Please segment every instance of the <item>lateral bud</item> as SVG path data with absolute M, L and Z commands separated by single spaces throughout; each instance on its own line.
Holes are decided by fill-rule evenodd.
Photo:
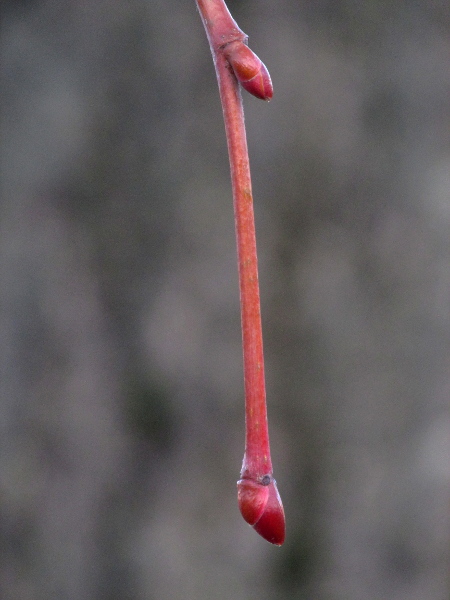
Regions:
M 224 52 L 226 57 L 237 79 L 244 89 L 257 98 L 269 101 L 273 96 L 273 87 L 269 73 L 265 65 L 259 58 L 247 45 L 240 41 L 229 43 Z

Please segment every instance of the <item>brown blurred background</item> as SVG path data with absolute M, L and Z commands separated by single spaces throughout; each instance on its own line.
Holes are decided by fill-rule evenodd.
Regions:
M 270 105 L 246 96 L 246 119 L 254 183 L 271 436 L 275 472 L 287 515 L 287 542 L 281 549 L 268 545 L 244 523 L 237 509 L 235 486 L 243 453 L 243 384 L 233 214 L 223 122 L 211 56 L 194 0 L 4 0 L 2 4 L 1 273 L 1 395 L 0 408 L 1 538 L 0 597 L 9 600 L 449 600 L 450 523 L 450 9 L 447 1 L 235 0 L 228 5 L 272 75 L 276 94 Z

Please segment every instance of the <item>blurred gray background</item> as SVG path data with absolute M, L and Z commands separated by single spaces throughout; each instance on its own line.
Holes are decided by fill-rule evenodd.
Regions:
M 450 531 L 450 6 L 445 0 L 408 2 L 333 0 L 235 0 L 228 5 L 272 75 L 276 94 L 270 105 L 246 96 L 246 120 L 254 184 L 271 438 L 275 471 L 287 515 L 287 541 L 281 549 L 270 546 L 245 524 L 237 509 L 235 484 L 240 470 L 244 444 L 242 359 L 233 214 L 223 122 L 211 56 L 194 0 L 4 0 L 2 4 L 1 53 L 2 138 L 1 255 L 1 397 L 0 408 L 1 538 L 0 597 L 5 600 L 449 600 Z

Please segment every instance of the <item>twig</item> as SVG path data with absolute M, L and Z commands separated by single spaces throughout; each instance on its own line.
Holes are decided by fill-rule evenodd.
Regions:
M 238 501 L 242 516 L 266 540 L 277 545 L 283 544 L 285 537 L 285 521 L 283 507 L 272 472 L 267 417 L 262 334 L 252 190 L 242 101 L 239 84 L 256 97 L 266 100 L 272 99 L 273 90 L 269 74 L 265 66 L 247 44 L 247 37 L 231 16 L 223 0 L 196 0 L 208 38 L 215 66 L 223 111 L 230 163 L 237 244 L 243 345 L 246 419 L 246 439 L 241 478 L 238 482 Z

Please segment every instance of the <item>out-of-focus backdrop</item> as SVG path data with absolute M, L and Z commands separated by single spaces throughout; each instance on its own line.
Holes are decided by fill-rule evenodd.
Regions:
M 287 514 L 287 543 L 280 549 L 268 545 L 244 523 L 237 509 L 236 488 L 244 444 L 242 363 L 233 216 L 224 130 L 212 60 L 194 0 L 5 0 L 2 4 L 1 53 L 2 138 L 1 257 L 1 395 L 0 410 L 1 536 L 0 596 L 6 600 L 448 600 L 450 534 L 450 11 L 448 2 L 250 0 L 229 2 L 230 9 L 271 72 L 276 93 L 270 105 L 246 96 L 245 109 L 254 184 L 271 437 L 276 476 Z

